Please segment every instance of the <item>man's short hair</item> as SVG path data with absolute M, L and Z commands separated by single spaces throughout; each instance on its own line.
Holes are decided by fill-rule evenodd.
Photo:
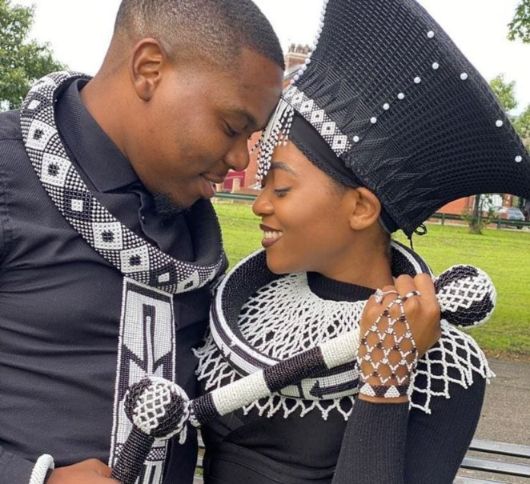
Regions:
M 115 23 L 115 33 L 128 35 L 132 40 L 139 40 L 146 37 L 152 37 L 159 41 L 171 58 L 181 53 L 190 58 L 200 57 L 228 67 L 236 61 L 242 48 L 247 48 L 260 54 L 271 60 L 283 69 L 285 68 L 281 46 L 272 26 L 257 6 L 250 0 L 122 0 Z

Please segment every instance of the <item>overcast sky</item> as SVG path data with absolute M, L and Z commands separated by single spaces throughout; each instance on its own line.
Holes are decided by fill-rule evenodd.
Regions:
M 516 96 L 520 105 L 517 112 L 530 103 L 530 44 L 525 45 L 520 42 L 511 42 L 506 39 L 507 25 L 513 15 L 518 0 L 420 0 L 420 2 L 442 26 L 487 80 L 503 72 L 508 80 L 516 80 Z M 57 59 L 66 64 L 72 69 L 93 75 L 99 67 L 110 39 L 115 16 L 120 0 L 12 0 L 12 4 L 35 5 L 35 22 L 31 37 L 41 41 L 49 42 Z M 284 47 L 291 43 L 312 43 L 322 5 L 322 0 L 255 0 L 274 26 Z

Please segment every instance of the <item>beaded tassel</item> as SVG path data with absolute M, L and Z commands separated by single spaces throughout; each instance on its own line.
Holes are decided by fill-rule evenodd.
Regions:
M 283 99 L 280 99 L 276 110 L 263 133 L 259 143 L 258 169 L 257 176 L 257 182 L 262 183 L 267 174 L 270 169 L 272 156 L 274 150 L 277 145 L 281 143 L 287 143 L 293 119 L 294 113 L 292 106 Z

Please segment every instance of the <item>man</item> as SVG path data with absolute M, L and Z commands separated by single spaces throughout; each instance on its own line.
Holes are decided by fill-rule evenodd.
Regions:
M 62 73 L 42 79 L 30 92 L 21 110 L 0 115 L 1 224 L 0 335 L 0 484 L 101 484 L 114 482 L 106 463 L 114 465 L 130 428 L 122 406 L 126 387 L 147 372 L 175 380 L 192 396 L 196 391 L 192 347 L 197 346 L 205 329 L 209 305 L 209 285 L 226 268 L 218 224 L 209 200 L 213 195 L 212 185 L 222 181 L 229 169 L 242 170 L 248 164 L 247 137 L 265 126 L 281 93 L 283 60 L 279 43 L 269 23 L 250 0 L 123 0 L 117 16 L 113 38 L 101 69 L 93 79 Z M 185 444 L 157 444 L 148 458 L 140 482 L 191 483 L 196 455 L 196 443 L 192 435 Z

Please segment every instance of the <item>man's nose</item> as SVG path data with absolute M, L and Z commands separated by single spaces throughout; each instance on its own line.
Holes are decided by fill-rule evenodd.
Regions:
M 242 137 L 238 141 L 227 154 L 225 157 L 225 163 L 232 169 L 236 171 L 241 171 L 247 168 L 250 159 L 248 146 L 246 138 Z

